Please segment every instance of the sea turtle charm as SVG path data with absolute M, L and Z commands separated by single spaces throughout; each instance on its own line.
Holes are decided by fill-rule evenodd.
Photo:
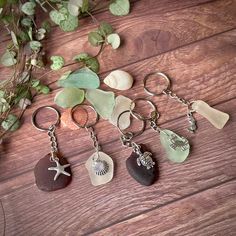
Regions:
M 155 164 L 155 163 L 152 158 L 151 155 L 152 157 L 152 153 L 145 151 L 147 152 L 145 152 L 138 156 L 140 157 L 137 158 L 137 162 L 138 166 L 144 165 L 142 166 L 144 166 L 148 169 L 151 169 Z

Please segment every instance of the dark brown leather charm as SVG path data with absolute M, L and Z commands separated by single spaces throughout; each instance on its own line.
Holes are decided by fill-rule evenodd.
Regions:
M 57 167 L 57 163 L 55 162 L 50 161 L 50 158 L 51 154 L 47 154 L 45 157 L 39 160 L 34 169 L 35 181 L 38 188 L 43 191 L 54 191 L 59 189 L 64 188 L 70 183 L 72 179 L 72 175 L 70 167 L 67 167 L 64 169 L 66 173 L 70 174 L 70 176 L 68 176 L 64 174 L 60 174 L 57 178 L 58 179 L 54 180 L 55 176 L 56 176 L 57 172 L 56 170 L 48 170 L 48 168 L 55 167 Z M 69 164 L 68 163 L 66 159 L 67 158 L 59 158 L 59 163 L 61 166 Z
M 158 168 L 156 160 L 154 159 L 152 160 L 156 163 L 155 164 L 152 168 L 148 169 L 145 166 L 141 165 L 139 166 L 137 163 L 137 159 L 139 156 L 134 152 L 132 152 L 132 153 L 128 159 L 126 161 L 126 167 L 128 171 L 128 172 L 136 181 L 142 185 L 148 186 L 151 185 L 157 180 L 158 176 Z M 141 151 L 143 152 L 147 151 L 146 150 L 145 146 L 141 144 Z

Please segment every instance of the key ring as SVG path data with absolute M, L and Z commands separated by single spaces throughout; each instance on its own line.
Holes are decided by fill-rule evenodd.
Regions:
M 161 94 L 165 93 L 165 91 L 170 89 L 171 84 L 170 80 L 164 73 L 160 72 L 154 72 L 150 73 L 145 76 L 143 81 L 144 91 L 150 95 L 155 96 L 161 95 Z M 160 92 L 154 92 L 148 89 L 147 86 L 148 79 L 152 76 L 154 75 L 159 76 L 161 78 L 165 80 L 165 82 L 167 82 L 166 88 L 165 88 Z
M 119 115 L 117 119 L 117 127 L 119 131 L 122 135 L 128 137 L 126 136 L 130 136 L 130 138 L 132 138 L 138 136 L 144 132 L 145 128 L 145 124 L 144 120 L 140 120 L 142 121 L 142 125 L 141 130 L 135 133 L 131 132 L 126 132 L 125 134 L 124 130 L 123 132 L 119 125 L 119 121 L 122 115 L 128 112 L 130 112 L 130 110 L 126 110 L 121 113 Z M 139 120 L 141 119 L 139 119 L 134 116 L 134 118 Z
M 31 120 L 32 124 L 37 130 L 42 131 L 50 131 L 50 127 L 55 126 L 57 126 L 60 122 L 60 115 L 59 111 L 55 108 L 51 106 L 42 106 L 35 110 L 33 114 L 32 113 L 32 118 Z M 42 110 L 43 109 L 48 109 L 54 111 L 56 114 L 56 122 L 49 126 L 49 128 L 44 128 L 39 126 L 36 120 L 37 114 L 38 114 L 40 110 Z
M 98 114 L 93 106 L 86 104 L 77 104 L 79 105 L 75 105 L 71 110 L 71 116 L 72 120 L 76 126 L 77 125 L 79 128 L 83 128 L 87 129 L 97 124 L 97 123 L 99 119 L 99 118 Z M 89 107 L 96 115 L 95 121 L 88 124 L 87 125 L 88 120 L 87 118 L 87 122 L 83 125 L 79 124 L 75 119 L 73 115 L 75 111 L 78 107 L 84 107 L 83 106 L 85 107 Z
M 159 118 L 160 116 L 159 112 L 158 112 L 156 107 L 152 101 L 145 98 L 137 98 L 133 100 L 132 101 L 130 105 L 130 111 L 131 115 L 137 119 L 145 121 L 146 120 L 155 120 Z M 150 116 L 146 117 L 141 115 L 134 111 L 135 106 L 136 104 L 134 103 L 138 101 L 145 101 L 151 106 L 152 110 L 150 114 Z

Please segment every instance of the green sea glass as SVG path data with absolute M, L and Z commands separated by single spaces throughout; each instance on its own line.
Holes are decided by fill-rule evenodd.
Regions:
M 77 70 L 66 77 L 59 80 L 58 81 L 58 85 L 62 87 L 68 88 L 69 87 L 78 88 L 91 89 L 95 89 L 99 87 L 100 86 L 100 82 L 99 78 L 96 73 L 95 73 L 91 70 L 88 68 L 84 68 Z
M 106 119 L 110 119 L 112 114 L 115 103 L 115 97 L 113 92 L 107 92 L 102 90 L 96 89 L 88 89 L 85 96 L 88 101 L 93 105 L 95 109 L 102 118 Z
M 160 139 L 161 143 L 165 150 L 167 155 L 167 158 L 173 162 L 177 163 L 181 163 L 184 161 L 185 161 L 189 154 L 190 148 L 190 147 L 189 143 L 187 139 L 178 135 L 172 131 L 170 130 L 165 129 L 160 131 Z

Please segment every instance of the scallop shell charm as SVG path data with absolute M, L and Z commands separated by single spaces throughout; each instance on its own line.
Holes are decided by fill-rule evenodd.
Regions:
M 89 175 L 92 185 L 96 186 L 108 183 L 109 182 L 112 180 L 114 171 L 114 164 L 112 158 L 105 153 L 100 151 L 100 152 L 96 153 L 98 152 L 93 153 L 88 159 L 85 164 L 86 168 L 88 171 Z
M 97 160 L 92 163 L 92 167 L 94 171 L 97 174 L 95 175 L 99 175 L 99 176 L 107 174 L 108 170 L 109 170 L 109 166 L 107 162 L 103 160 L 99 160 L 99 159 Z
M 127 90 L 131 88 L 133 84 L 133 77 L 128 73 L 122 70 L 114 70 L 116 71 L 112 71 L 104 80 L 104 83 L 110 87 L 114 89 L 121 90 Z

